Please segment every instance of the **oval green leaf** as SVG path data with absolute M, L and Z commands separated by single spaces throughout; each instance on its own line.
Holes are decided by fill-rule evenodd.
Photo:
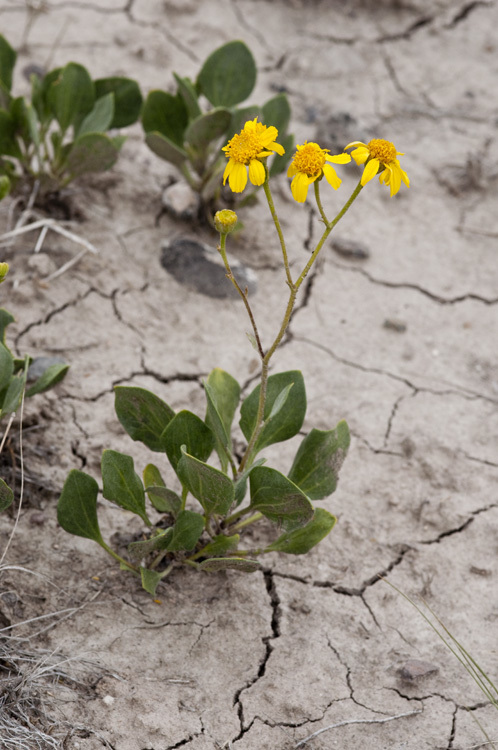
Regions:
M 226 133 L 230 124 L 232 117 L 231 113 L 228 109 L 218 108 L 201 115 L 191 122 L 186 131 L 184 137 L 186 142 L 190 144 L 196 149 L 203 150 L 213 141 L 218 139 Z
M 228 476 L 214 467 L 199 460 L 188 454 L 182 446 L 182 456 L 177 466 L 178 477 L 182 483 L 200 503 L 208 515 L 216 514 L 225 515 L 233 503 L 234 499 L 234 484 Z
M 180 168 L 187 158 L 187 153 L 162 134 L 156 131 L 147 133 L 145 139 L 148 146 L 156 155 Z
M 69 365 L 61 363 L 50 365 L 26 392 L 26 396 L 30 397 L 48 390 L 52 388 L 64 378 L 69 369 Z
M 182 410 L 176 414 L 165 429 L 161 437 L 168 458 L 176 473 L 178 463 L 182 456 L 182 446 L 186 447 L 186 452 L 191 456 L 203 461 L 208 459 L 213 449 L 215 441 L 212 431 L 198 416 L 187 410 Z
M 111 92 L 97 99 L 91 112 L 84 118 L 78 131 L 78 137 L 88 133 L 101 133 L 109 129 L 114 116 L 114 94 Z
M 119 150 L 114 140 L 101 133 L 86 133 L 78 138 L 69 148 L 66 163 L 67 170 L 73 179 L 85 173 L 106 171 L 112 167 L 118 158 Z
M 316 508 L 312 520 L 304 527 L 283 534 L 273 543 L 266 548 L 264 552 L 277 551 L 296 555 L 305 554 L 320 542 L 331 531 L 335 524 L 337 519 L 327 511 L 321 508 Z
M 131 457 L 113 450 L 103 450 L 101 465 L 103 484 L 103 496 L 125 510 L 129 510 L 142 518 L 147 525 L 152 526 L 145 510 L 145 491 L 141 480 L 134 470 L 134 463 Z
M 133 440 L 143 442 L 150 450 L 163 453 L 165 449 L 162 434 L 175 415 L 174 411 L 160 398 L 145 388 L 126 386 L 117 386 L 114 388 L 115 394 L 115 409 L 117 417 L 124 428 Z
M 253 55 L 247 46 L 241 41 L 232 41 L 215 50 L 208 58 L 202 67 L 197 79 L 197 84 L 202 92 L 213 106 L 232 107 L 248 98 L 254 87 L 257 75 L 257 70 Z
M 251 508 L 260 512 L 271 521 L 280 525 L 284 530 L 289 531 L 305 526 L 313 518 L 314 510 L 312 504 L 303 492 L 297 486 L 281 473 L 269 467 L 262 466 L 254 468 L 250 475 Z
M 66 65 L 52 84 L 50 94 L 49 94 L 55 116 L 63 133 L 73 124 L 76 133 L 86 115 L 93 109 L 95 98 L 94 85 L 88 72 L 82 65 L 70 62 Z
M 188 113 L 184 101 L 180 95 L 174 96 L 166 92 L 158 90 L 153 90 L 148 95 L 143 108 L 142 117 L 142 125 L 145 133 L 158 132 L 179 147 L 183 146 L 185 130 L 188 124 Z
M 126 127 L 136 122 L 140 116 L 143 100 L 141 92 L 137 82 L 131 79 L 124 77 L 111 77 L 94 80 L 96 98 L 99 99 L 107 94 L 112 93 L 114 96 L 114 113 L 113 118 L 109 126 L 112 129 Z
M 4 36 L 0 34 L 0 82 L 4 84 L 5 88 L 9 91 L 11 90 L 12 82 L 12 76 L 17 56 L 14 50 L 7 41 Z
M 202 515 L 192 511 L 184 510 L 179 513 L 177 518 L 173 527 L 173 532 L 166 547 L 168 551 L 189 551 L 193 549 L 204 530 L 204 519 Z
M 77 536 L 91 539 L 104 546 L 97 518 L 97 506 L 98 484 L 92 477 L 81 471 L 73 469 L 69 473 L 64 484 L 57 508 L 57 517 L 59 525 L 67 532 Z
M 323 499 L 335 491 L 337 484 L 339 471 L 346 456 L 350 443 L 350 435 L 348 426 L 345 421 L 340 421 L 335 429 L 328 431 L 313 429 L 303 440 L 299 448 L 288 476 L 307 496 L 313 500 Z
M 255 446 L 255 452 L 271 444 L 289 439 L 299 432 L 302 426 L 306 412 L 306 396 L 303 376 L 300 371 L 290 371 L 269 376 L 267 386 L 267 393 L 264 412 L 264 426 L 260 433 Z M 240 427 L 246 439 L 250 440 L 256 425 L 259 401 L 260 387 L 259 384 L 245 400 L 241 407 Z M 284 406 L 271 417 L 275 404 L 285 396 L 284 392 L 291 384 L 292 386 L 287 394 Z

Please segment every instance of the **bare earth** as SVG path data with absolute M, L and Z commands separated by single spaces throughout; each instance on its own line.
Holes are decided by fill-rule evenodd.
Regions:
M 366 247 L 371 257 L 361 260 L 338 255 L 329 241 L 292 322 L 291 335 L 274 361 L 274 370 L 303 369 L 310 403 L 305 428 L 329 429 L 345 417 L 354 436 L 338 490 L 325 506 L 340 519 L 332 534 L 307 557 L 266 556 L 264 573 L 198 575 L 193 571 L 175 572 L 155 603 L 92 542 L 69 536 L 56 525 L 56 499 L 68 470 L 79 467 L 97 477 L 103 447 L 132 453 L 139 471 L 152 456 L 124 434 L 113 412 L 112 385 L 125 382 L 150 388 L 174 407 L 204 412 L 201 378 L 218 365 L 248 385 L 258 362 L 244 335 L 249 326 L 239 300 L 212 298 L 176 280 L 160 266 L 160 243 L 186 233 L 216 246 L 215 236 L 160 214 L 162 187 L 178 174 L 144 147 L 140 125 L 135 126 L 112 173 L 74 186 L 71 199 L 82 220 L 71 227 L 100 250 L 49 283 L 42 280 L 80 250 L 70 242 L 49 232 L 41 254 L 33 255 L 36 235 L 24 235 L 4 256 L 13 269 L 2 289 L 2 302 L 18 319 L 10 334 L 18 353 L 64 357 L 72 367 L 63 385 L 26 405 L 24 447 L 27 501 L 7 561 L 47 575 L 47 580 L 11 569 L 0 580 L 0 611 L 5 627 L 45 614 L 47 618 L 11 631 L 32 649 L 46 649 L 89 662 L 85 687 L 51 688 L 45 699 L 69 750 L 159 750 L 184 749 L 290 750 L 312 734 L 327 729 L 301 746 L 314 750 L 461 750 L 484 746 L 475 716 L 498 742 L 498 718 L 471 679 L 411 605 L 377 576 L 384 576 L 410 597 L 423 597 L 494 680 L 498 675 L 498 442 L 497 196 L 498 192 L 498 6 L 495 0 L 316 1 L 310 0 L 152 0 L 50 1 L 29 27 L 25 1 L 1 1 L 0 30 L 20 52 L 15 90 L 27 89 L 21 70 L 30 63 L 62 65 L 71 60 L 86 64 L 93 77 L 122 74 L 138 79 L 144 91 L 173 86 L 172 71 L 194 77 L 206 55 L 225 41 L 243 38 L 256 56 L 260 77 L 251 101 L 260 103 L 284 88 L 289 94 L 297 143 L 319 139 L 334 150 L 351 141 L 379 137 L 394 141 L 413 184 L 394 199 L 375 181 L 367 186 L 354 210 L 338 225 L 335 238 Z M 262 201 L 244 212 L 246 230 L 229 252 L 257 272 L 256 314 L 269 342 L 283 313 L 285 284 L 269 212 Z M 274 188 L 294 267 L 301 267 L 320 228 L 312 205 L 296 206 L 283 176 Z M 141 526 L 128 514 L 104 504 L 101 511 L 106 538 L 138 532 Z M 340 194 L 322 190 L 330 214 L 351 191 L 359 174 L 350 166 Z M 6 512 L 0 517 L 1 550 L 14 524 Z M 285 470 L 297 445 L 292 440 L 277 457 Z M 7 230 L 9 201 L 1 203 L 0 232 Z M 414 660 L 423 661 L 422 676 L 411 674 Z

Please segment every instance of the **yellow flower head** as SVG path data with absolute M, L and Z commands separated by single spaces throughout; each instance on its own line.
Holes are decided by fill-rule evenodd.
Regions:
M 351 158 L 347 153 L 329 157 L 329 149 L 323 149 L 317 144 L 313 142 L 305 142 L 302 146 L 298 145 L 292 162 L 288 169 L 287 176 L 292 178 L 291 187 L 292 195 L 297 202 L 304 202 L 307 196 L 308 186 L 324 175 L 334 189 L 338 189 L 342 181 L 337 175 L 333 167 L 328 162 L 343 164 L 350 162 Z
M 409 188 L 409 179 L 406 172 L 402 170 L 397 157 L 403 153 L 397 151 L 393 143 L 382 139 L 373 139 L 367 144 L 358 141 L 348 144 L 344 150 L 355 147 L 351 153 L 352 157 L 358 165 L 365 164 L 360 184 L 364 185 L 380 172 L 379 177 L 379 182 L 389 186 L 391 197 L 399 191 L 402 181 Z
M 247 121 L 240 133 L 235 135 L 222 150 L 225 151 L 226 156 L 229 160 L 224 172 L 223 179 L 224 185 L 228 177 L 230 189 L 234 192 L 242 192 L 247 185 L 247 166 L 249 173 L 249 178 L 252 184 L 258 186 L 263 184 L 266 178 L 265 166 L 260 160 L 275 152 L 282 156 L 285 152 L 283 147 L 274 141 L 278 136 L 278 130 L 273 126 L 267 127 L 255 119 L 251 121 Z

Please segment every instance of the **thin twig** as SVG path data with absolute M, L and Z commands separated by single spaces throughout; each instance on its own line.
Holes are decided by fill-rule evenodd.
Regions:
M 25 387 L 22 394 L 20 410 L 19 439 L 19 449 L 21 473 L 21 483 L 18 507 L 13 528 L 9 537 L 5 548 L 0 560 L 0 567 L 1 567 L 10 546 L 19 522 L 24 492 L 24 472 L 23 449 L 23 435 L 22 428 L 24 404 L 25 392 Z
M 422 713 L 424 709 L 420 709 L 410 712 L 404 713 L 381 719 L 359 719 L 345 720 L 321 729 L 310 735 L 298 743 L 294 748 L 298 748 L 306 744 L 312 739 L 329 730 L 348 725 L 367 724 L 381 724 L 402 718 Z

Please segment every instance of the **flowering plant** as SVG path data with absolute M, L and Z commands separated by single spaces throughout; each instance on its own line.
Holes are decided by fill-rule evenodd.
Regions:
M 216 213 L 214 223 L 220 235 L 219 250 L 229 282 L 233 284 L 245 305 L 252 328 L 250 339 L 261 361 L 260 383 L 241 401 L 241 386 L 225 371 L 215 368 L 205 381 L 206 409 L 204 419 L 186 409 L 175 413 L 171 407 L 146 389 L 124 386 L 115 387 L 115 407 L 118 419 L 133 440 L 137 440 L 168 459 L 171 474 L 164 480 L 161 467 L 148 463 L 140 478 L 129 455 L 105 449 L 102 458 L 103 497 L 140 517 L 146 529 L 144 536 L 128 545 L 128 560 L 122 557 L 103 540 L 97 517 L 98 482 L 91 476 L 76 469 L 68 474 L 58 505 L 59 524 L 70 533 L 94 540 L 120 563 L 121 567 L 140 577 L 144 588 L 154 596 L 158 584 L 178 565 L 186 565 L 202 572 L 232 569 L 249 573 L 261 568 L 257 557 L 274 551 L 297 555 L 307 553 L 331 531 L 337 519 L 327 510 L 314 504 L 335 492 L 340 469 L 349 448 L 350 436 L 345 420 L 329 430 L 312 429 L 301 442 L 287 475 L 269 466 L 260 454 L 269 446 L 295 437 L 302 427 L 306 412 L 306 396 L 303 376 L 299 370 L 270 374 L 270 363 L 287 330 L 299 290 L 332 230 L 374 174 L 396 194 L 402 181 L 408 185 L 407 174 L 400 169 L 397 150 L 388 141 L 374 140 L 367 144 L 354 143 L 353 159 L 365 166 L 360 182 L 332 221 L 327 217 L 319 192 L 323 176 L 336 191 L 342 183 L 331 164 L 345 165 L 352 160 L 349 154 L 332 155 L 315 143 L 299 145 L 288 169 L 293 197 L 302 204 L 311 185 L 325 230 L 298 276 L 292 274 L 286 245 L 270 189 L 267 157 L 272 153 L 282 154 L 277 127 L 262 124 L 256 119 L 248 121 L 223 149 L 227 160 L 223 178 L 234 192 L 243 192 L 248 181 L 263 188 L 278 237 L 289 294 L 280 326 L 271 345 L 265 348 L 251 306 L 248 290 L 241 288 L 231 268 L 225 244 L 238 219 L 234 211 L 224 209 Z M 244 546 L 245 529 L 265 518 L 280 531 L 274 540 L 257 547 Z M 241 457 L 234 452 L 232 435 L 234 416 L 240 408 L 239 426 L 246 442 Z M 161 519 L 154 521 L 146 507 L 146 497 Z M 213 464 L 207 462 L 214 450 L 217 456 Z

